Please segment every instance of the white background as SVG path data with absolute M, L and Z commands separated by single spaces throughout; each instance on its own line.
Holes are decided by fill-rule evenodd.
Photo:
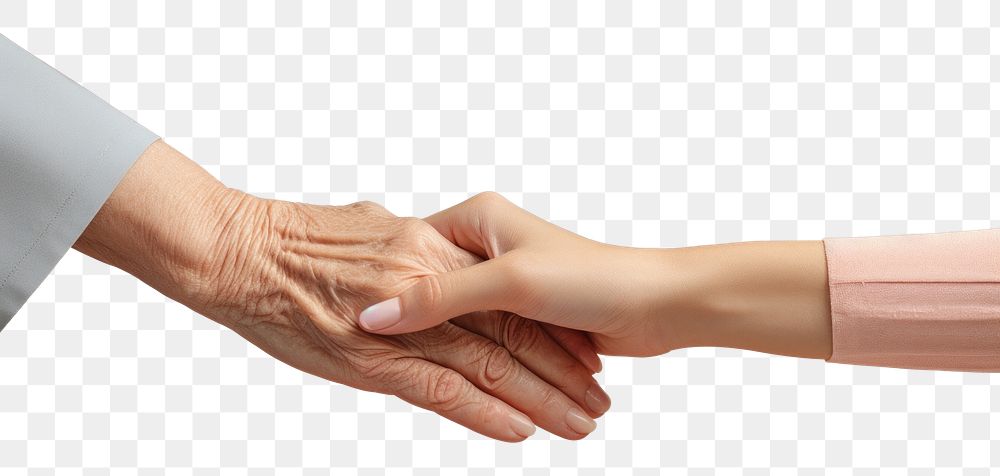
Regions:
M 483 190 L 495 190 L 543 217 L 594 239 L 638 246 L 679 246 L 736 241 L 933 232 L 992 227 L 1000 170 L 992 164 L 997 15 L 987 1 L 704 2 L 559 0 L 550 2 L 210 1 L 1 1 L 0 31 L 154 130 L 227 183 L 262 196 L 335 204 L 370 198 L 398 214 L 423 216 Z M 602 376 L 615 404 L 594 435 L 581 442 L 565 442 L 542 432 L 520 445 L 496 443 L 400 401 L 324 382 L 291 369 L 123 273 L 71 251 L 0 337 L 0 474 L 303 474 L 498 474 L 789 473 L 948 474 L 1000 465 L 1000 448 L 992 440 L 1000 397 L 993 375 L 854 367 L 722 349 L 690 349 L 647 360 L 608 359 Z

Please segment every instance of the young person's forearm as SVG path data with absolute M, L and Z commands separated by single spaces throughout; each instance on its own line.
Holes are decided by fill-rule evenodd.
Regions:
M 700 246 L 663 250 L 668 271 L 669 298 L 662 301 L 660 315 L 651 318 L 669 320 L 672 338 L 682 347 L 711 346 L 738 348 L 774 354 L 825 359 L 831 355 L 832 343 L 829 291 L 823 241 L 760 241 Z
M 546 323 L 586 331 L 600 354 L 650 357 L 686 347 L 703 346 L 732 347 L 785 355 L 827 359 L 831 352 L 831 325 L 824 243 L 817 241 L 752 242 L 669 249 L 620 247 L 588 240 L 534 216 L 496 194 L 482 194 L 426 219 L 436 230 L 460 246 L 492 259 L 472 267 L 427 277 L 401 295 L 368 309 L 358 320 L 372 322 L 364 329 L 381 334 L 400 334 L 430 328 L 448 320 L 481 309 L 498 309 Z

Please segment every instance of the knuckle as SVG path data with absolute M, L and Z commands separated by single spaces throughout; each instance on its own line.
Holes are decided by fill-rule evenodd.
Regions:
M 517 355 L 527 352 L 537 347 L 543 337 L 541 328 L 534 322 L 509 313 L 499 320 L 500 329 L 497 333 L 504 347 L 509 350 L 512 354 Z
M 399 227 L 403 236 L 406 236 L 416 238 L 424 238 L 431 234 L 436 232 L 433 227 L 421 219 L 413 217 L 402 217 L 398 219 L 399 221 Z
M 516 362 L 511 353 L 505 348 L 498 346 L 494 346 L 488 351 L 482 371 L 483 371 L 482 380 L 484 385 L 491 390 L 497 389 L 512 378 L 516 366 Z
M 421 279 L 421 283 L 416 289 L 416 300 L 420 308 L 425 312 L 433 312 L 439 310 L 442 305 L 444 298 L 444 293 L 439 275 L 429 275 Z
M 545 413 L 551 413 L 555 414 L 561 410 L 567 405 L 563 395 L 553 388 L 549 387 L 541 391 L 541 398 L 538 399 L 538 404 L 537 411 Z
M 385 210 L 382 206 L 376 202 L 369 200 L 362 200 L 355 203 L 354 205 L 360 209 L 369 210 Z
M 477 421 L 487 423 L 485 422 L 502 421 L 510 417 L 506 407 L 506 406 L 498 402 L 491 402 L 481 405 L 477 405 L 475 412 Z
M 398 218 L 396 237 L 396 245 L 411 252 L 424 253 L 435 251 L 444 240 L 431 225 L 418 218 L 408 217 L 403 218 Z
M 385 207 L 378 203 L 368 200 L 362 200 L 346 206 L 351 209 L 360 213 L 368 215 L 381 216 L 392 215 Z
M 492 210 L 509 205 L 511 203 L 502 195 L 493 191 L 487 191 L 476 194 L 468 202 L 474 207 L 485 211 Z
M 461 404 L 461 400 L 465 390 L 465 381 L 462 375 L 453 370 L 447 369 L 442 369 L 441 371 L 429 376 L 427 382 L 426 396 L 428 403 L 439 409 L 444 410 L 452 409 L 457 407 Z
M 493 191 L 483 191 L 473 196 L 471 200 L 475 203 L 480 204 L 487 204 L 507 201 L 500 193 Z

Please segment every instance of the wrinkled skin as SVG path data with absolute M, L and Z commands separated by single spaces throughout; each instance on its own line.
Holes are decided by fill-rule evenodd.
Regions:
M 133 167 L 75 247 L 89 255 L 126 270 L 172 298 L 231 329 L 275 357 L 303 371 L 364 390 L 396 395 L 412 404 L 426 408 L 482 434 L 505 441 L 523 441 L 534 429 L 530 421 L 563 438 L 579 439 L 594 429 L 590 418 L 600 416 L 611 405 L 592 377 L 596 355 L 585 335 L 564 329 L 544 326 L 504 312 L 465 316 L 415 334 L 382 337 L 359 329 L 356 316 L 366 306 L 398 294 L 423 277 L 474 264 L 480 259 L 454 246 L 423 221 L 396 217 L 377 204 L 363 203 L 345 206 L 323 206 L 264 199 L 212 184 L 204 172 L 164 144 L 158 143 Z M 174 177 L 174 183 L 159 192 L 164 177 Z
M 574 401 L 527 369 L 507 351 L 517 352 L 540 375 L 550 379 L 586 408 L 585 395 L 593 381 L 589 371 L 557 345 L 537 324 L 504 312 L 481 317 L 470 316 L 414 334 L 388 338 L 361 331 L 354 318 L 365 306 L 399 293 L 422 277 L 474 264 L 479 259 L 457 249 L 421 220 L 397 218 L 376 204 L 364 203 L 341 207 L 328 207 L 269 201 L 264 211 L 248 215 L 262 222 L 249 225 L 243 248 L 233 257 L 231 247 L 222 247 L 224 259 L 213 260 L 219 286 L 216 299 L 206 299 L 212 315 L 222 316 L 231 328 L 272 355 L 304 371 L 365 390 L 395 394 L 412 403 L 431 409 L 475 429 L 505 417 L 507 406 L 481 392 L 472 383 L 506 400 L 554 433 L 570 438 L 583 436 L 563 424 L 563 415 Z M 519 386 L 534 390 L 537 395 L 516 404 Z M 223 265 L 233 260 L 244 264 L 236 268 Z M 495 436 L 504 440 L 504 432 L 496 430 Z M 243 282 L 253 282 L 257 286 L 239 286 Z

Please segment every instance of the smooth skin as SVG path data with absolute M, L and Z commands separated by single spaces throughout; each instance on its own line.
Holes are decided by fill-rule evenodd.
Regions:
M 589 240 L 552 224 L 520 208 L 496 193 L 486 192 L 426 219 L 444 238 L 488 261 L 450 272 L 422 277 L 397 297 L 370 307 L 359 316 L 362 327 L 373 333 L 397 335 L 429 328 L 455 317 L 482 310 L 502 310 L 553 325 L 586 331 L 600 354 L 628 356 L 655 356 L 677 349 L 702 346 L 730 347 L 798 357 L 829 359 L 832 338 L 825 252 L 822 241 L 776 241 L 733 243 L 669 249 L 646 249 L 615 246 Z
M 396 217 L 377 204 L 361 203 L 345 206 L 322 206 L 259 198 L 225 186 L 192 161 L 159 140 L 138 159 L 73 247 L 81 252 L 130 273 L 172 299 L 229 328 L 274 357 L 307 373 L 364 390 L 395 395 L 406 401 L 439 414 L 484 435 L 508 442 L 524 441 L 538 426 L 566 439 L 581 439 L 597 427 L 594 420 L 610 408 L 610 400 L 593 377 L 601 364 L 589 340 L 580 332 L 543 325 L 505 312 L 478 313 L 402 336 L 378 336 L 359 329 L 356 318 L 360 309 L 400 293 L 424 279 L 476 264 L 482 259 L 455 246 L 422 220 Z

